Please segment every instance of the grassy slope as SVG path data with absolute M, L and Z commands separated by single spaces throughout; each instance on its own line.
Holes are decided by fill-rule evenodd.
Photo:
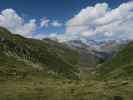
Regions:
M 11 57 L 10 57 L 3 55 L 4 56 L 0 56 L 0 75 L 1 79 L 0 80 L 0 100 L 114 100 L 115 96 L 119 96 L 127 100 L 132 100 L 133 84 L 132 86 L 133 82 L 131 81 L 120 81 L 122 80 L 104 82 L 100 81 L 94 81 L 92 80 L 84 81 L 61 79 L 57 79 L 49 77 L 49 74 L 47 77 L 47 73 L 43 71 L 42 72 L 38 71 L 37 70 L 32 68 L 32 66 L 26 64 L 22 61 L 18 61 L 18 59 Z
M 102 78 L 113 79 L 133 79 L 133 44 L 132 42 L 130 43 L 116 55 L 110 60 L 106 62 L 101 66 L 100 65 L 99 72 Z
M 10 33 L 8 31 L 4 29 L 0 29 L 0 37 L 4 37 L 8 39 L 8 41 L 5 41 L 4 44 L 0 41 L 0 100 L 122 100 L 121 97 L 124 100 L 132 100 L 133 96 L 133 81 L 116 80 L 110 81 L 100 81 L 88 80 L 84 81 L 78 80 L 69 80 L 65 78 L 61 79 L 57 78 L 56 79 L 54 75 L 52 75 L 47 72 L 51 70 L 54 72 L 60 73 L 60 75 L 61 75 L 68 78 L 75 78 L 75 72 L 77 72 L 75 68 L 78 61 L 78 57 L 76 53 L 67 48 L 62 45 L 57 45 L 59 44 L 49 40 L 46 40 L 42 41 L 30 39 L 26 39 L 20 36 L 16 35 L 13 36 L 6 33 Z M 46 70 L 41 70 L 37 68 L 32 68 L 35 66 L 40 66 L 44 68 Z M 112 71 L 116 69 L 115 67 L 111 67 L 110 70 L 113 70 Z M 119 65 L 123 65 L 124 63 L 121 64 L 121 59 L 118 64 Z M 122 60 L 125 59 L 124 57 L 119 55 Z M 124 62 L 130 62 L 132 61 L 128 60 Z M 125 52 L 124 56 L 127 55 Z M 107 73 L 109 70 L 106 69 Z M 68 56 L 71 54 L 71 57 Z M 131 54 L 130 57 L 132 58 Z
M 105 82 L 99 81 L 79 81 L 61 80 L 45 79 L 43 80 L 38 79 L 34 80 L 30 80 L 14 81 L 1 82 L 0 85 L 0 100 L 132 100 L 133 96 L 133 82 L 131 81 L 117 81 L 119 80 Z M 123 98 L 121 99 L 114 99 L 116 98 Z

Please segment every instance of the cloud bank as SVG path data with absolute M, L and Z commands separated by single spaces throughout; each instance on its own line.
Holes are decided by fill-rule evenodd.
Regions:
M 11 9 L 6 9 L 0 12 L 0 26 L 4 27 L 11 31 L 11 32 L 15 34 L 19 34 L 26 37 L 34 38 L 39 39 L 47 37 L 51 37 L 52 38 L 54 36 L 52 32 L 50 35 L 47 35 L 38 33 L 33 35 L 33 33 L 37 32 L 38 29 L 47 28 L 51 25 L 51 27 L 60 27 L 62 26 L 62 22 L 61 24 L 58 20 L 53 20 L 53 21 L 49 19 L 46 17 L 42 18 L 41 21 L 35 19 L 31 19 L 27 21 L 23 18 L 17 14 L 15 10 L 10 8 Z M 38 24 L 39 22 L 39 26 Z
M 109 8 L 108 4 L 106 3 L 96 4 L 96 5 L 92 7 L 93 6 L 89 6 L 86 8 L 81 10 L 79 13 L 69 20 L 68 21 L 66 24 L 66 30 L 65 34 L 64 39 L 73 38 L 73 39 L 80 38 L 91 38 L 99 36 L 101 37 L 108 38 L 117 38 L 115 39 L 122 38 L 129 38 L 133 39 L 133 3 L 131 0 L 130 2 L 121 4 L 120 6 L 114 9 Z
M 35 31 L 37 26 L 36 25 L 36 20 L 34 19 L 32 19 L 27 22 L 25 22 L 25 20 L 21 17 L 12 9 L 7 9 L 3 10 L 0 14 L 0 26 L 4 27 L 10 30 L 11 32 L 19 34 L 27 37 L 31 37 L 32 36 L 32 32 Z
M 38 38 L 40 39 L 43 38 L 47 37 L 52 38 L 56 38 L 61 41 L 63 41 L 75 39 L 102 39 L 111 39 L 109 38 L 118 39 L 133 39 L 133 1 L 129 1 L 129 2 L 121 4 L 116 8 L 111 9 L 107 3 L 99 3 L 94 6 L 89 6 L 83 9 L 77 14 L 73 17 L 67 21 L 65 25 L 59 21 L 57 20 L 51 20 L 46 17 L 42 18 L 40 22 L 40 19 L 39 21 L 35 19 L 26 20 L 17 14 L 15 10 L 11 9 L 6 9 L 0 12 L 0 26 L 2 26 L 10 30 L 11 32 L 19 34 L 27 37 Z M 38 33 L 37 31 L 38 31 L 38 29 L 47 29 L 48 27 L 55 28 L 64 28 L 65 26 L 65 32 L 61 34 L 58 34 L 58 31 L 50 34 L 41 34 L 44 32 Z M 37 33 L 37 34 L 32 35 L 34 34 L 32 33 Z M 39 24 L 39 25 L 37 24 L 38 22 Z

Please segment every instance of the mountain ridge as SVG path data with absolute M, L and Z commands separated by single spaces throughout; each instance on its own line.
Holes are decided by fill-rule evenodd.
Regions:
M 50 70 L 54 71 L 54 72 L 62 75 L 62 76 L 71 78 L 74 77 L 79 77 L 75 74 L 78 72 L 77 68 L 73 67 L 78 63 L 78 53 L 64 46 L 57 46 L 61 44 L 59 43 L 55 43 L 54 46 L 50 46 L 53 44 L 51 41 L 45 41 L 32 39 L 28 39 L 18 35 L 14 35 L 10 33 L 10 32 L 3 28 L 1 28 L 0 31 L 0 46 L 1 52 L 9 52 L 13 54 L 15 54 L 21 58 L 24 59 L 28 60 L 33 62 L 40 63 L 46 67 Z M 68 53 L 72 54 L 71 55 L 71 57 L 68 56 Z M 61 63 L 58 63 L 59 62 Z

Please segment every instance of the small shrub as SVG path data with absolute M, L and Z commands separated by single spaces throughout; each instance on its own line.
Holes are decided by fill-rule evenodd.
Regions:
M 124 100 L 123 97 L 119 96 L 114 96 L 114 99 L 112 100 Z

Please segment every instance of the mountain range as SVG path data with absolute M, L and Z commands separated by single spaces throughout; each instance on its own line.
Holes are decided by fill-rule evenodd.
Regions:
M 132 93 L 133 88 L 132 83 L 133 83 L 132 79 L 133 75 L 133 42 L 128 40 L 112 40 L 100 41 L 88 40 L 86 42 L 79 40 L 73 40 L 59 43 L 57 40 L 47 39 L 40 40 L 28 38 L 18 35 L 12 33 L 6 29 L 1 27 L 0 30 L 0 83 L 1 81 L 0 88 L 0 100 L 61 100 L 125 100 L 122 98 L 126 98 L 126 100 L 132 100 Z

